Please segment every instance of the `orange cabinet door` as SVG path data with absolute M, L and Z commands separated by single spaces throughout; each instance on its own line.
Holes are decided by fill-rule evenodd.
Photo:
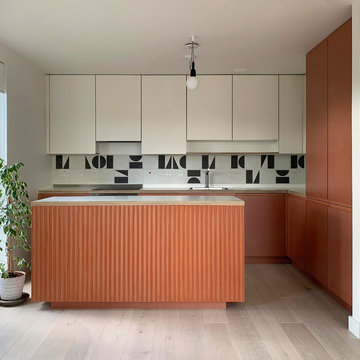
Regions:
M 306 193 L 308 197 L 312 197 L 320 199 L 327 199 L 327 40 L 326 39 L 307 54 L 306 59 L 306 153 Z
M 352 213 L 350 209 L 342 208 L 335 208 L 330 206 L 328 210 L 328 289 L 349 305 L 352 303 Z
M 321 283 L 322 285 L 327 286 L 328 268 L 328 238 L 327 240 L 328 227 L 327 223 L 328 219 L 328 204 L 309 200 L 307 200 L 306 205 L 306 269 L 307 273 Z
M 352 201 L 352 137 L 351 130 L 352 108 L 352 28 L 351 19 L 334 32 L 328 38 L 328 197 L 329 201 L 347 205 L 351 205 Z
M 306 268 L 305 259 L 305 215 L 306 199 L 300 197 L 288 195 L 287 200 L 287 256 L 292 260 L 293 264 L 299 268 L 304 272 Z
M 245 256 L 268 257 L 280 257 L 285 256 L 285 238 L 284 229 L 285 207 L 285 194 L 236 194 L 237 197 L 245 201 L 245 215 L 244 219 L 245 225 Z

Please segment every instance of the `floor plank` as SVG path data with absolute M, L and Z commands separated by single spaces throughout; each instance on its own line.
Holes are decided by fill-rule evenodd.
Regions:
M 9 360 L 23 360 L 30 359 L 43 342 L 54 327 L 56 323 L 57 317 L 59 316 L 59 312 L 42 312 L 39 316 L 29 327 L 25 332 L 5 355 L 2 359 Z M 19 352 L 19 349 L 27 349 L 24 353 Z
M 141 323 L 133 322 L 130 326 L 128 334 L 126 340 L 121 360 L 130 360 L 151 359 L 152 355 L 153 341 L 154 337 L 155 323 Z
M 334 359 L 343 360 L 353 360 L 360 359 L 360 341 L 354 341 L 354 337 L 348 331 L 345 324 L 339 328 L 338 322 L 335 318 L 328 316 L 328 313 L 323 309 L 317 308 L 309 310 L 310 304 L 305 302 L 306 305 L 296 311 L 299 317 L 306 326 L 331 356 Z
M 91 360 L 114 359 L 120 359 L 122 355 L 124 348 L 125 343 L 133 317 L 133 311 L 130 309 L 126 310 L 112 309 L 108 311 L 108 316 L 107 321 L 102 331 L 99 339 L 97 343 L 91 356 Z
M 207 345 L 205 324 L 204 322 L 202 310 L 181 310 L 179 314 L 179 359 L 200 360 L 206 360 L 210 358 L 210 353 Z
M 302 359 L 297 350 L 282 329 L 280 324 L 275 321 L 272 315 L 262 310 L 250 310 L 249 313 L 252 320 L 255 326 L 263 340 L 266 348 L 269 353 L 273 359 L 301 360 Z
M 332 360 L 331 356 L 327 352 L 324 348 L 317 340 L 307 328 L 304 324 L 298 323 L 300 324 L 282 324 L 281 326 L 291 341 L 304 360 Z
M 209 359 L 218 360 L 224 360 L 222 359 L 231 360 L 236 360 L 240 359 L 239 353 L 231 341 L 231 335 L 230 330 L 228 324 L 218 323 L 209 323 L 205 325 L 205 333 L 208 349 L 210 354 Z
M 108 319 L 110 315 L 109 311 L 103 309 L 99 310 L 95 310 L 87 313 L 82 317 L 82 321 L 78 323 L 77 327 L 77 331 L 73 335 L 73 340 L 70 344 L 66 352 L 64 357 L 66 360 L 79 359 L 90 359 L 93 352 L 98 342 L 102 332 Z
M 61 312 L 56 322 L 54 327 L 39 347 L 31 358 L 34 360 L 43 360 L 50 359 L 57 360 L 64 359 L 66 352 L 71 345 L 74 337 L 85 314 L 85 313 L 80 310 L 55 310 Z
M 167 310 L 157 310 L 157 321 L 156 321 L 154 338 L 152 356 L 152 360 L 158 360 L 167 359 L 165 360 L 179 359 L 180 336 L 179 325 L 179 316 L 181 311 L 165 309 Z
M 234 305 L 228 308 L 227 311 L 230 322 L 229 326 L 233 345 L 241 356 L 242 359 L 251 360 L 268 360 L 272 358 L 266 348 L 263 340 L 250 317 L 248 310 L 244 306 Z
M 350 313 L 290 264 L 266 264 L 258 265 L 246 265 L 246 301 L 242 304 L 228 304 L 227 309 L 147 309 L 79 309 L 53 310 L 46 304 L 28 302 L 22 306 L 15 308 L 0 308 L 0 359 L 12 360 L 73 359 L 120 359 L 185 360 L 219 359 L 274 360 L 289 359 L 294 360 L 313 359 L 356 360 L 360 359 L 360 341 L 350 334 L 347 329 L 347 318 Z M 29 281 L 26 285 L 27 291 L 31 291 Z
M 25 333 L 30 326 L 35 322 L 39 315 L 37 309 L 38 308 L 37 304 L 28 304 L 26 308 L 15 316 L 14 320 L 7 322 L 5 326 L 1 328 L 0 333 L 0 358 L 3 358 L 10 349 L 16 346 L 17 348 L 17 343 Z M 5 312 L 7 309 L 2 308 Z M 0 318 L 0 322 L 2 321 Z
M 203 310 L 203 313 L 204 321 L 206 324 L 211 323 L 220 323 L 224 324 L 229 322 L 226 311 L 226 309 L 205 309 L 207 310 Z
M 252 293 L 257 300 L 255 307 L 250 302 L 246 302 L 250 309 L 255 309 L 263 310 L 272 315 L 276 321 L 280 323 L 285 322 L 287 323 L 292 322 L 297 322 L 300 320 L 284 300 L 284 298 L 279 290 L 280 288 L 287 287 L 288 284 L 283 283 L 279 288 L 279 283 L 281 284 L 281 278 L 278 272 L 273 273 L 271 270 L 273 265 L 270 265 L 268 272 L 261 271 L 261 267 L 254 266 L 248 280 L 247 287 L 247 294 L 251 295 Z M 291 294 L 294 294 L 290 291 Z

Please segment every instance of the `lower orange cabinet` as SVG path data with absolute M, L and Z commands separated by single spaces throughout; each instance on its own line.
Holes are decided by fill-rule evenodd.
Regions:
M 306 205 L 306 272 L 322 284 L 322 285 L 327 286 L 328 278 L 328 204 L 313 200 L 307 200 Z
M 303 271 L 305 271 L 306 267 L 305 258 L 306 260 L 305 251 L 306 251 L 305 244 L 305 217 L 306 199 L 298 196 L 288 195 L 287 200 L 287 256 L 292 259 L 293 264 Z
M 284 232 L 285 224 L 285 194 L 244 194 L 238 193 L 235 195 L 245 201 L 245 214 L 244 218 L 245 226 L 245 255 L 248 257 L 285 257 L 285 236 Z
M 330 205 L 328 212 L 328 289 L 350 306 L 352 302 L 352 214 L 351 209 L 347 208 L 333 207 Z

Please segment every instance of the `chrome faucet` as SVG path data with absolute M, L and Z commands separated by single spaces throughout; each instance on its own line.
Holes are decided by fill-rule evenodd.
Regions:
M 210 184 L 210 169 L 208 168 L 205 172 L 205 188 L 209 188 Z

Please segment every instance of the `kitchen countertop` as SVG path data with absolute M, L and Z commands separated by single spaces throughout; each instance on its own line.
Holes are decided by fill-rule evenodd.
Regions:
M 31 202 L 32 206 L 62 206 L 85 205 L 221 205 L 242 206 L 244 205 L 244 201 L 233 196 L 141 196 L 137 197 L 131 196 L 108 196 L 104 197 L 84 196 L 69 196 L 67 197 L 52 197 Z
M 241 185 L 220 185 L 214 186 L 208 189 L 198 186 L 190 188 L 189 185 L 144 185 L 142 189 L 138 190 L 94 190 L 95 187 L 99 187 L 100 186 L 95 184 L 93 185 L 72 185 L 64 186 L 62 185 L 40 190 L 39 193 L 69 193 L 73 192 L 78 193 L 99 193 L 97 194 L 105 193 L 133 194 L 152 193 L 156 194 L 165 193 L 177 193 L 182 194 L 186 193 L 190 194 L 191 193 L 212 192 L 216 193 L 220 192 L 225 194 L 230 193 L 247 193 L 251 194 L 262 193 L 289 193 L 300 196 L 305 196 L 305 185 L 283 185 L 285 184 L 277 185 L 276 184 L 270 185 L 253 184 Z

